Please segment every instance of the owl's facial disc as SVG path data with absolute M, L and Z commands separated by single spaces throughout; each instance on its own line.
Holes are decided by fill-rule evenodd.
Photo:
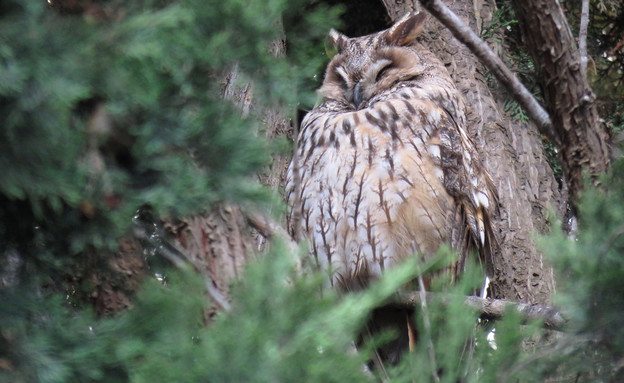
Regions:
M 370 100 L 392 89 L 397 83 L 414 80 L 424 72 L 424 68 L 418 55 L 411 47 L 395 46 L 385 46 L 367 45 L 360 41 L 363 38 L 354 38 L 347 41 L 345 50 L 334 57 L 328 67 L 323 85 L 320 90 L 321 96 L 326 100 L 336 100 L 346 107 L 358 110 L 367 106 Z M 367 49 L 362 49 L 363 45 Z
M 360 109 L 374 96 L 387 89 L 394 84 L 396 76 L 393 75 L 398 69 L 390 58 L 383 57 L 367 58 L 356 63 L 350 60 L 348 56 L 341 60 L 337 60 L 334 64 L 329 66 L 326 78 L 321 91 L 322 96 L 327 99 L 331 99 L 343 102 L 345 104 L 350 105 L 355 109 Z M 365 65 L 355 65 L 364 63 Z

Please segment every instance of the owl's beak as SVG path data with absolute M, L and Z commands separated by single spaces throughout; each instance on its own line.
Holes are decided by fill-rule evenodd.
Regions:
M 361 82 L 357 82 L 354 88 L 353 93 L 353 103 L 356 108 L 360 105 L 362 101 L 361 86 Z

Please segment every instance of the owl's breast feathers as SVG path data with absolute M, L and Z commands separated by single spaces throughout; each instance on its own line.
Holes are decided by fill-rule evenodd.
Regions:
M 405 257 L 417 254 L 426 257 L 434 253 L 443 242 L 450 242 L 461 254 L 454 268 L 456 273 L 460 272 L 465 258 L 471 249 L 478 249 L 483 256 L 488 256 L 492 240 L 489 212 L 497 202 L 492 180 L 480 164 L 474 145 L 462 128 L 465 119 L 459 105 L 447 105 L 431 97 L 427 89 L 415 87 L 400 87 L 386 97 L 371 101 L 365 109 L 341 112 L 338 106 L 329 101 L 313 110 L 304 118 L 297 145 L 299 162 L 289 167 L 286 191 L 290 208 L 288 217 L 291 230 L 297 225 L 311 242 L 312 252 L 320 267 L 333 271 L 332 283 L 347 288 L 365 283 L 372 277 L 378 277 L 384 268 L 395 264 Z M 300 195 L 296 197 L 293 173 L 296 169 L 300 174 Z M 293 222 L 295 209 L 300 211 L 301 222 Z

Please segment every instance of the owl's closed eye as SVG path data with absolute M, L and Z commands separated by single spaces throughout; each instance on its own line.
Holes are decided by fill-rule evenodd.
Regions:
M 376 96 L 391 89 L 401 82 L 415 80 L 424 73 L 424 68 L 418 55 L 411 47 L 422 30 L 422 23 L 423 15 L 418 15 L 411 21 L 386 31 L 381 35 L 370 41 L 356 38 L 351 39 L 335 31 L 330 32 L 330 42 L 338 49 L 338 53 L 332 60 L 328 66 L 324 82 L 320 92 L 323 99 L 337 101 L 356 109 L 360 109 Z

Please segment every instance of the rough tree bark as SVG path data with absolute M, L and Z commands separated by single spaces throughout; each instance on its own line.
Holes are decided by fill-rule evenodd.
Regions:
M 211 283 L 216 291 L 227 300 L 230 301 L 229 286 L 240 276 L 249 260 L 265 248 L 267 234 L 255 229 L 261 224 L 259 217 L 250 218 L 238 205 L 224 201 L 202 215 L 181 218 L 167 222 L 167 228 L 184 252 L 185 257 L 206 276 L 207 283 Z M 224 74 L 221 90 L 221 97 L 232 102 L 238 106 L 243 117 L 247 117 L 253 105 L 253 83 L 239 84 L 239 67 L 235 63 L 228 72 Z M 267 126 L 266 133 L 269 139 L 282 135 L 293 135 L 290 123 L 282 110 L 275 108 L 263 110 L 261 114 Z M 275 190 L 285 183 L 285 176 L 289 158 L 275 154 L 272 164 L 257 178 L 265 185 Z M 283 39 L 273 43 L 270 49 L 277 56 L 284 54 L 285 45 Z M 220 307 L 214 300 L 205 315 L 208 323 Z
M 229 286 L 234 280 L 242 275 L 245 266 L 249 259 L 255 252 L 250 228 L 246 224 L 245 218 L 239 207 L 232 204 L 224 203 L 213 207 L 209 213 L 168 221 L 165 226 L 178 243 L 188 261 L 196 267 L 201 274 L 206 276 L 206 281 L 229 303 L 230 299 Z M 205 318 L 208 323 L 221 307 L 215 300 L 211 299 L 211 305 L 205 313 Z
M 546 220 L 547 210 L 551 205 L 562 215 L 566 205 L 565 187 L 561 188 L 556 180 L 543 152 L 540 134 L 532 124 L 516 121 L 506 114 L 501 102 L 504 98 L 499 88 L 489 89 L 486 79 L 487 72 L 474 56 L 431 16 L 428 22 L 424 36 L 425 43 L 446 65 L 457 86 L 463 93 L 468 105 L 467 115 L 471 137 L 478 146 L 483 161 L 495 180 L 500 196 L 500 213 L 495 221 L 495 225 L 501 250 L 495 259 L 495 273 L 490 286 L 493 297 L 530 303 L 550 304 L 554 288 L 553 271 L 535 246 L 534 236 L 547 230 L 548 226 Z M 483 23 L 488 23 L 496 4 L 491 0 L 476 1 L 460 0 L 444 3 L 478 34 Z M 398 1 L 387 0 L 383 2 L 392 18 L 403 16 L 406 12 L 420 9 L 416 1 Z
M 551 116 L 556 134 L 555 143 L 561 152 L 563 168 L 570 185 L 570 189 L 573 199 L 582 187 L 584 170 L 594 175 L 604 172 L 609 164 L 609 149 L 607 144 L 608 136 L 594 104 L 595 97 L 589 85 L 586 74 L 581 65 L 579 52 L 559 2 L 552 0 L 517 0 L 513 3 L 527 47 L 536 65 L 539 82 L 542 86 L 545 104 Z

